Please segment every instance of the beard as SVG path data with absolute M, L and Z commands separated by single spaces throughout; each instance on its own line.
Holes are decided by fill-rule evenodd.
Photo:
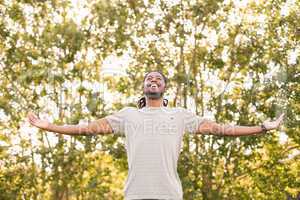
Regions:
M 164 93 L 162 92 L 151 92 L 147 91 L 149 92 L 145 92 L 145 95 L 150 99 L 154 100 L 162 98 L 162 97 Z

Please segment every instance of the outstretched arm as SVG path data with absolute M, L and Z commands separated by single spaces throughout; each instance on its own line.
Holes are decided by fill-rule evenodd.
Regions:
M 232 136 L 237 136 L 252 135 L 264 132 L 262 126 L 241 126 L 233 125 L 219 124 L 215 122 L 209 120 L 205 120 L 199 127 L 198 129 L 198 133 L 207 134 L 219 135 Z M 263 124 L 267 131 L 268 130 L 277 129 L 281 123 L 283 119 L 284 114 L 282 114 L 277 120 L 273 121 L 264 121 Z
M 30 111 L 27 116 L 28 120 L 30 124 L 44 130 L 57 133 L 69 135 L 86 135 L 105 134 L 112 133 L 112 129 L 106 119 L 102 118 L 94 121 L 87 124 L 69 125 L 56 125 L 52 123 L 51 124 L 48 120 L 40 119 L 34 114 Z

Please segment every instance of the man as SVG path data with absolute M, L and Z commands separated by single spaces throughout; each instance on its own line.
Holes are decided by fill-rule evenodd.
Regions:
M 144 79 L 143 90 L 145 97 L 141 98 L 138 103 L 138 108 L 130 107 L 126 107 L 113 114 L 92 122 L 86 125 L 69 125 L 59 126 L 52 124 L 45 120 L 38 119 L 32 112 L 28 114 L 29 122 L 33 125 L 45 130 L 58 133 L 72 135 L 80 135 L 105 134 L 112 133 L 125 135 L 125 144 L 127 155 L 129 171 L 124 190 L 126 200 L 147 199 L 182 200 L 183 198 L 182 186 L 177 171 L 177 163 L 184 133 L 189 132 L 195 134 L 199 133 L 204 134 L 210 134 L 230 136 L 240 136 L 257 134 L 269 130 L 278 128 L 283 118 L 282 114 L 276 121 L 270 122 L 265 121 L 261 126 L 243 126 L 223 125 L 203 118 L 183 108 L 171 108 L 167 107 L 167 100 L 163 99 L 163 95 L 166 89 L 167 79 L 161 72 L 155 71 L 147 73 Z

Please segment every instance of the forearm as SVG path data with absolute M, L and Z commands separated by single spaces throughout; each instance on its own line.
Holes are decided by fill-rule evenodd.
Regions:
M 67 125 L 56 125 L 51 123 L 47 120 L 42 120 L 37 117 L 37 116 L 30 112 L 28 114 L 28 119 L 31 124 L 43 130 L 44 130 L 57 133 L 71 135 L 88 135 L 103 134 L 112 133 L 113 131 L 111 126 L 107 120 L 107 119 L 103 118 L 90 122 L 87 124 Z
M 282 121 L 283 119 L 284 114 L 280 114 L 282 115 L 275 121 L 267 121 L 263 122 L 261 126 L 243 126 L 224 124 L 219 124 L 213 121 L 209 120 L 204 120 L 200 125 L 198 129 L 199 134 L 200 133 L 207 134 L 219 135 L 228 136 L 237 136 L 252 135 L 261 133 L 265 133 L 265 131 L 270 130 L 277 129 Z
M 49 122 L 49 126 L 43 130 L 45 130 L 51 132 L 60 133 L 58 134 L 75 135 L 87 135 L 91 134 L 91 130 L 90 132 L 89 129 L 87 125 L 57 125 L 50 123 Z
M 261 126 L 247 126 L 229 125 L 225 124 L 224 126 L 223 124 L 221 125 L 215 126 L 213 131 L 212 134 L 230 136 L 239 136 L 252 135 L 262 133 L 264 132 Z

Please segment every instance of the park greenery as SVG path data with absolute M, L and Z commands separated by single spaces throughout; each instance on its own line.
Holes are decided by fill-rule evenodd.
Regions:
M 178 171 L 183 187 L 185 200 L 246 199 L 272 200 L 285 199 L 295 199 L 300 193 L 300 120 L 300 1 L 294 0 L 172 0 L 90 0 L 86 1 L 32 0 L 0 0 L 0 194 L 0 199 L 22 199 L 84 200 L 89 199 L 120 200 L 124 198 L 123 189 L 128 169 L 123 137 L 115 135 L 69 136 L 47 132 L 30 126 L 26 119 L 27 112 L 32 111 L 56 124 L 70 124 L 87 123 L 115 112 L 125 106 L 135 106 L 138 99 L 142 94 L 143 77 L 148 70 L 160 70 L 165 73 L 169 80 L 165 96 L 169 101 L 169 107 L 186 107 L 201 116 L 211 118 L 217 122 L 251 126 L 260 124 L 266 119 L 274 119 L 285 112 L 284 124 L 277 130 L 252 136 L 231 137 L 185 134 L 178 164 Z

